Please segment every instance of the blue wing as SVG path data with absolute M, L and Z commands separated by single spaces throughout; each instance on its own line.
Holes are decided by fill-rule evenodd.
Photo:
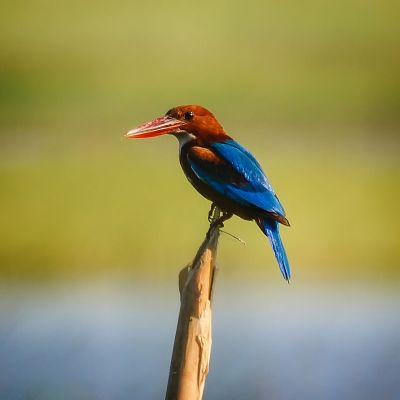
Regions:
M 256 207 L 267 212 L 275 213 L 283 217 L 285 216 L 284 210 L 260 165 L 250 152 L 233 140 L 229 140 L 221 142 L 213 143 L 206 147 L 215 154 L 215 159 L 202 157 L 189 152 L 188 159 L 190 166 L 197 177 L 216 191 L 221 194 L 226 196 L 244 206 L 251 207 Z

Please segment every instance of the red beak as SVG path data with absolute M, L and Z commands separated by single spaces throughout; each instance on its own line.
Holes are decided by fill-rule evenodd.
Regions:
M 125 134 L 125 137 L 130 138 L 144 138 L 157 136 L 169 133 L 174 131 L 187 124 L 187 122 L 183 121 L 168 116 L 164 116 L 143 124 Z

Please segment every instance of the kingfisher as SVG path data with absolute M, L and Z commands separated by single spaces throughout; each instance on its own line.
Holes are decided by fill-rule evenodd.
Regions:
M 126 138 L 147 138 L 167 134 L 174 135 L 179 141 L 179 160 L 182 168 L 188 180 L 200 194 L 212 202 L 209 221 L 216 206 L 222 211 L 222 216 L 213 222 L 223 227 L 223 222 L 230 218 L 235 214 L 245 220 L 254 220 L 261 230 L 268 238 L 276 257 L 281 272 L 285 280 L 289 281 L 291 275 L 289 262 L 279 232 L 279 224 L 290 226 L 283 207 L 258 161 L 251 153 L 226 133 L 224 129 L 211 112 L 199 105 L 185 105 L 172 108 L 163 116 L 141 125 L 125 134 Z

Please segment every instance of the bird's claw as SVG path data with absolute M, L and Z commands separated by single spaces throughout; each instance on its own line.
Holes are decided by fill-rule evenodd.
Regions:
M 223 228 L 224 226 L 224 222 L 233 216 L 233 214 L 228 212 L 223 212 L 223 214 L 222 215 L 215 219 L 210 221 L 210 225 L 209 229 L 207 233 L 207 238 L 209 238 L 212 231 L 216 228 Z M 215 209 L 215 204 L 214 207 Z

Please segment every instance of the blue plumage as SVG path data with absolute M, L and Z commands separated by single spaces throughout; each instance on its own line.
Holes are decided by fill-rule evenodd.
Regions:
M 202 158 L 198 155 L 191 154 L 188 158 L 191 169 L 198 178 L 218 193 L 240 205 L 254 210 L 254 218 L 264 234 L 268 237 L 283 275 L 287 281 L 290 277 L 290 269 L 286 254 L 279 233 L 278 223 L 271 215 L 281 216 L 285 220 L 285 212 L 271 185 L 258 162 L 252 154 L 234 140 L 229 139 L 221 142 L 212 143 L 207 146 L 207 150 L 214 152 L 215 160 Z
M 225 174 L 205 167 L 205 161 L 199 158 L 190 157 L 189 162 L 192 169 L 199 178 L 221 194 L 225 195 L 242 205 L 256 207 L 267 212 L 272 212 L 284 217 L 285 212 L 270 183 L 262 170 L 260 165 L 252 155 L 243 147 L 233 140 L 219 142 L 209 145 L 209 149 L 214 151 L 218 155 L 226 162 L 225 169 Z M 234 173 L 229 174 L 229 169 L 233 170 Z
M 228 191 L 235 197 L 237 201 L 256 206 L 266 211 L 274 212 L 285 217 L 285 212 L 271 185 L 258 162 L 251 153 L 237 142 L 233 140 L 226 140 L 228 141 L 213 143 L 210 147 L 226 160 L 238 173 L 242 174 L 248 184 L 241 187 L 229 187 Z
M 265 233 L 269 240 L 275 254 L 280 269 L 283 276 L 286 280 L 290 280 L 291 272 L 290 267 L 284 247 L 279 234 L 279 226 L 278 222 L 273 220 L 269 218 L 261 218 L 258 223 L 263 232 Z

